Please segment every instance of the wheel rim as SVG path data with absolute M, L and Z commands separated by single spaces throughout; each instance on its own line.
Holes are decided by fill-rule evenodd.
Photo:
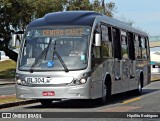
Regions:
M 140 81 L 139 80 L 139 84 L 138 88 L 139 92 L 142 92 L 142 86 Z
M 107 91 L 107 87 L 104 83 L 103 92 L 103 96 L 106 97 Z

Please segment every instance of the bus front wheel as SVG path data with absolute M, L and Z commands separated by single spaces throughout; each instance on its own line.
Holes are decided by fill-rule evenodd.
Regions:
M 111 95 L 111 85 L 109 83 L 105 83 L 103 86 L 103 96 L 100 98 L 98 98 L 98 103 L 101 104 L 105 104 Z

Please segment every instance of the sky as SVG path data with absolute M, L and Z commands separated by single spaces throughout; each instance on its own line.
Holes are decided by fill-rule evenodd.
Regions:
M 132 21 L 134 26 L 148 33 L 150 37 L 151 36 L 159 36 L 160 34 L 160 0 L 105 0 L 105 2 L 113 2 L 115 3 L 115 7 L 116 9 L 114 14 L 114 18 L 120 19 L 121 20 Z

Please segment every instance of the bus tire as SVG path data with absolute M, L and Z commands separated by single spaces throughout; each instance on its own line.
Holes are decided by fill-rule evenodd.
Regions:
M 104 83 L 103 88 L 103 96 L 99 98 L 98 97 L 97 103 L 102 105 L 106 103 L 107 99 L 107 97 L 108 96 L 104 95 L 105 94 L 107 89 L 105 88 L 107 88 L 105 84 Z
M 110 76 L 107 76 L 106 79 L 105 83 L 103 85 L 103 96 L 102 97 L 98 99 L 98 103 L 103 105 L 104 104 L 106 103 L 108 99 L 111 95 L 111 80 Z M 104 94 L 105 94 L 105 95 L 104 96 Z
M 53 100 L 49 99 L 40 99 L 39 101 L 42 105 L 47 106 L 51 105 Z
M 141 73 L 140 78 L 138 82 L 138 87 L 135 91 L 136 94 L 141 95 L 142 94 L 143 82 L 143 73 L 142 75 Z
M 141 94 L 142 92 L 142 83 L 143 82 L 139 81 L 138 86 L 138 88 L 136 92 L 137 94 Z

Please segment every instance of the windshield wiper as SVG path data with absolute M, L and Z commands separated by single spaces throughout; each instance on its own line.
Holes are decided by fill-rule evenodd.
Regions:
M 34 70 L 34 68 L 40 61 L 47 53 L 51 42 L 51 39 L 48 45 L 39 55 L 35 60 L 33 64 L 32 64 L 30 69 L 29 70 L 32 74 Z
M 32 74 L 34 70 L 34 68 L 40 61 L 44 56 L 46 56 L 47 53 L 51 42 L 51 39 L 47 47 L 48 48 L 45 48 L 35 60 L 30 69 L 29 70 Z M 59 60 L 64 68 L 65 72 L 69 72 L 69 71 L 66 65 L 63 60 L 59 54 L 56 50 L 56 40 L 54 44 L 54 49 L 53 56 L 52 60 L 54 60 L 54 55 L 56 55 Z
M 65 72 L 69 72 L 69 71 L 66 65 L 63 60 L 59 54 L 56 50 L 56 41 L 55 39 L 54 46 L 53 56 L 52 60 L 54 60 L 54 55 L 56 55 L 59 60 L 64 68 Z

